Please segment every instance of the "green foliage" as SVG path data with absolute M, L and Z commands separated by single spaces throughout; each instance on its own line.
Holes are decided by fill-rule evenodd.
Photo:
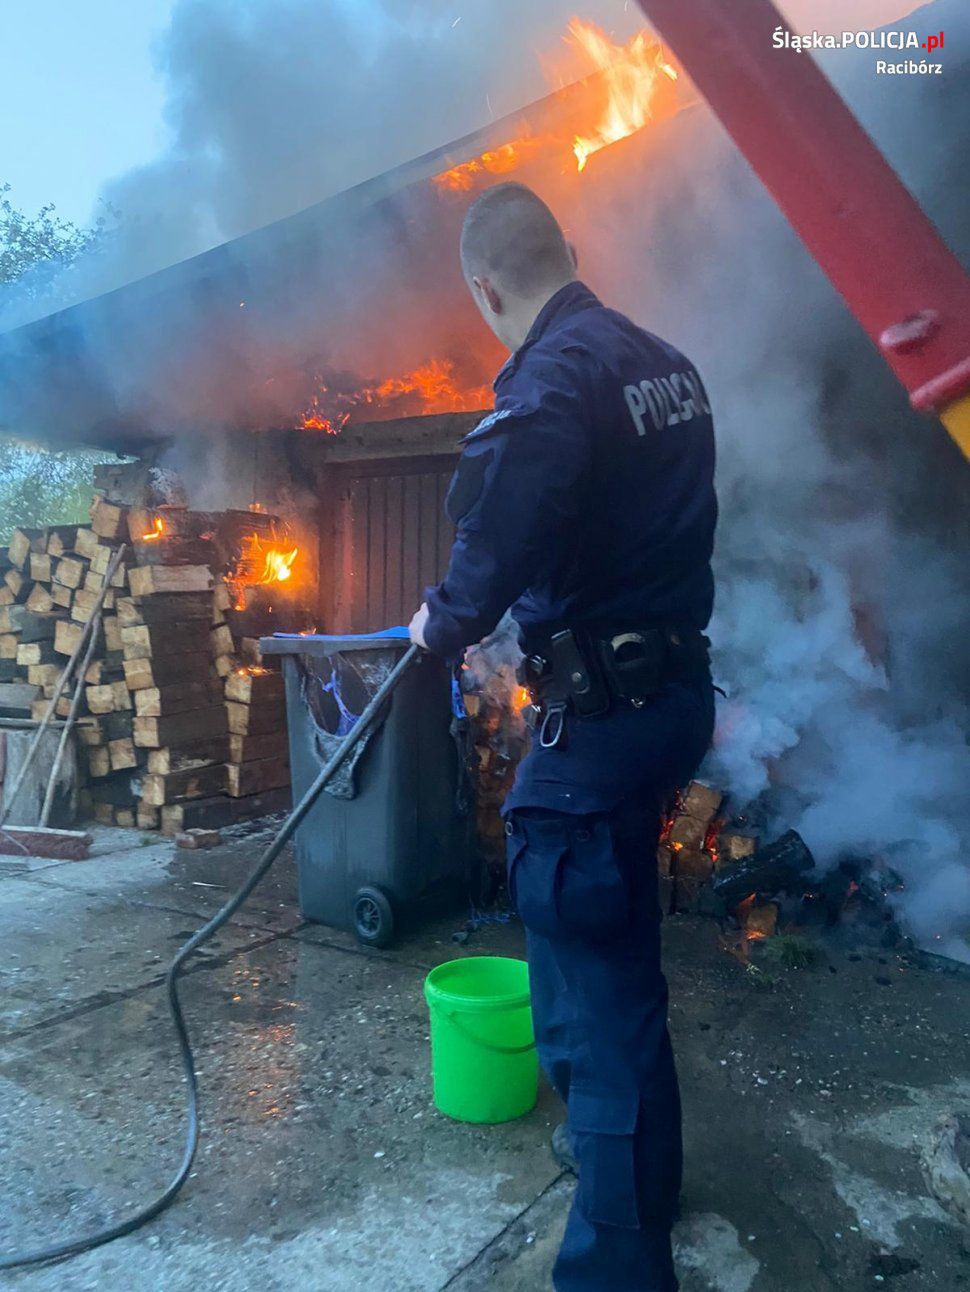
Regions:
M 0 544 L 6 543 L 15 527 L 37 528 L 45 525 L 87 521 L 92 494 L 93 469 L 96 464 L 114 459 L 110 453 L 96 451 L 46 452 L 0 438 Z
M 795 970 L 809 968 L 816 964 L 818 957 L 818 951 L 815 945 L 806 938 L 795 934 L 781 934 L 765 942 L 762 949 L 766 958 L 786 969 Z
M 53 273 L 69 266 L 100 243 L 108 228 L 108 216 L 101 216 L 90 229 L 83 229 L 71 222 L 57 217 L 54 204 L 45 205 L 32 217 L 14 207 L 9 198 L 10 184 L 0 184 L 0 287 L 24 280 L 20 290 L 30 297 L 38 296 L 47 287 L 51 274 L 36 271 L 48 270 Z
M 86 520 L 91 499 L 93 468 L 97 463 L 111 460 L 111 454 L 95 451 L 49 452 L 0 438 L 0 544 L 8 540 L 13 527 L 32 527 Z M 110 210 L 86 230 L 56 215 L 54 204 L 48 204 L 30 217 L 10 203 L 10 184 L 0 184 L 0 289 L 16 283 L 17 296 L 40 302 L 59 273 L 101 245 L 116 214 Z

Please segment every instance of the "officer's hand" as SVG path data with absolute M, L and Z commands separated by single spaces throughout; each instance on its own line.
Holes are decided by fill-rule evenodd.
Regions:
M 415 614 L 409 626 L 410 640 L 423 649 L 427 649 L 424 633 L 429 616 L 429 611 L 426 603 L 422 603 L 421 607 Z

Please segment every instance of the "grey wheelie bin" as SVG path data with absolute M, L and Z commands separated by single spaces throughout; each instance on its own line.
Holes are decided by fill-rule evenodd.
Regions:
M 468 895 L 472 859 L 470 819 L 460 808 L 461 760 L 452 732 L 452 680 L 446 665 L 425 655 L 402 676 L 371 736 L 357 748 L 296 830 L 295 842 L 301 911 L 306 918 L 354 932 L 360 941 L 382 947 L 392 940 L 396 924 L 449 903 L 455 906 Z M 261 640 L 262 653 L 282 656 L 294 802 L 298 802 L 410 643 L 404 629 L 363 636 L 279 635 Z

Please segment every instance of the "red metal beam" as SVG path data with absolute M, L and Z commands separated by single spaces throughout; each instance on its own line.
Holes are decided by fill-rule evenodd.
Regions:
M 639 0 L 641 8 L 669 45 L 807 247 L 907 389 L 914 407 L 939 413 L 966 453 L 970 453 L 970 277 L 808 52 L 774 46 L 773 35 L 791 30 L 771 0 Z M 889 52 L 887 57 L 910 58 L 924 51 Z

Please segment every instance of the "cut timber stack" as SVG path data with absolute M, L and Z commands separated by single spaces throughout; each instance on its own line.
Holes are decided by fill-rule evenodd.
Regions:
M 80 804 L 99 822 L 176 833 L 186 829 L 216 827 L 289 805 L 289 771 L 281 674 L 263 666 L 226 619 L 234 599 L 221 574 L 233 565 L 232 543 L 249 521 L 250 513 L 194 513 L 170 506 L 152 512 L 99 496 L 92 505 L 90 525 L 15 530 L 8 548 L 0 551 L 0 716 L 41 718 L 102 591 L 113 552 L 126 543 L 125 557 L 107 590 L 92 660 L 84 676 L 77 736 L 87 777 Z M 56 705 L 59 717 L 68 715 L 71 687 Z M 253 514 L 251 528 L 257 533 L 273 519 Z
M 234 669 L 224 681 L 229 730 L 228 794 L 236 800 L 243 801 L 251 795 L 282 796 L 290 785 L 290 776 L 283 677 L 280 672 L 255 664 Z
M 161 826 L 163 814 L 225 792 L 225 763 L 228 753 L 226 714 L 215 666 L 213 634 L 214 600 L 212 574 L 207 565 L 134 566 L 128 579 L 132 595 L 118 605 L 125 680 L 133 698 L 133 745 L 145 760 L 136 820 L 143 829 Z
M 8 548 L 0 551 L 0 717 L 30 718 L 52 698 L 64 664 L 56 646 L 57 633 L 70 625 L 70 610 L 74 592 L 65 585 L 58 585 L 61 604 L 55 602 L 53 596 L 53 574 L 73 540 L 73 530 L 43 529 L 14 529 Z M 69 699 L 63 698 L 58 705 L 59 717 L 67 714 Z

